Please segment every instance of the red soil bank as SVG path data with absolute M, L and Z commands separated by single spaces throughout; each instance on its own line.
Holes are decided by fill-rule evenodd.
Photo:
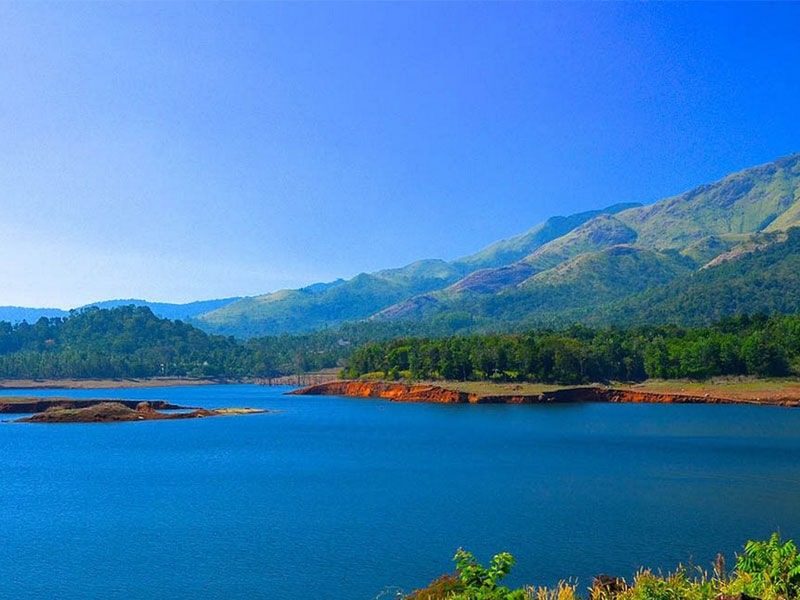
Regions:
M 482 395 L 449 389 L 429 384 L 411 384 L 392 382 L 356 381 L 341 380 L 322 383 L 287 392 L 292 395 L 326 395 L 384 399 L 400 402 L 454 403 L 489 404 L 493 403 L 524 404 L 568 403 L 579 402 L 648 403 L 729 404 L 767 404 L 783 406 L 800 406 L 800 400 L 783 398 L 752 400 L 718 397 L 707 395 L 700 396 L 669 393 L 646 392 L 598 386 L 587 386 L 566 388 L 529 395 L 500 394 L 496 395 Z

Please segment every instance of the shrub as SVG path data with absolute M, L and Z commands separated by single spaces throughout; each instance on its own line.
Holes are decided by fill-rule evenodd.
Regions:
M 737 557 L 736 572 L 743 576 L 749 576 L 750 584 L 746 585 L 744 591 L 750 595 L 754 595 L 768 600 L 797 598 L 800 594 L 800 557 L 796 546 L 793 541 L 782 542 L 779 534 L 774 533 L 768 541 L 748 541 L 745 547 L 744 554 Z
M 734 570 L 727 576 L 721 554 L 717 559 L 711 576 L 699 569 L 692 575 L 681 565 L 674 573 L 663 575 L 647 570 L 638 572 L 630 586 L 620 579 L 600 575 L 591 591 L 590 600 L 800 600 L 800 557 L 793 541 L 783 542 L 776 532 L 767 541 L 747 541 L 742 555 L 738 556 Z M 405 597 L 409 600 L 580 600 L 574 586 L 563 581 L 555 588 L 531 587 L 512 589 L 500 584 L 515 563 L 514 557 L 506 552 L 495 555 L 487 566 L 481 565 L 471 553 L 460 548 L 454 557 L 457 569 L 456 575 L 444 575 L 426 587 Z
M 422 589 L 416 590 L 407 596 L 408 600 L 437 600 L 451 598 L 458 593 L 463 592 L 465 587 L 459 578 L 453 575 L 447 574 L 441 576 Z

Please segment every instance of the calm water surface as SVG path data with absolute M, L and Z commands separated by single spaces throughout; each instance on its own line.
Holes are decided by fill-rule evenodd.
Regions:
M 287 599 L 368 600 L 394 586 L 409 590 L 452 568 L 449 559 L 460 545 L 485 558 L 503 549 L 519 558 L 512 583 L 551 584 L 562 578 L 577 577 L 582 588 L 599 572 L 630 576 L 638 565 L 672 568 L 680 561 L 708 565 L 720 549 L 731 557 L 745 539 L 779 530 L 792 537 L 800 534 L 800 410 L 767 407 L 589 404 L 566 406 L 441 406 L 329 397 L 284 397 L 282 388 L 240 385 L 116 390 L 0 391 L 0 395 L 65 395 L 77 397 L 156 398 L 205 407 L 245 406 L 281 409 L 281 413 L 187 421 L 86 425 L 0 424 L 0 599 Z

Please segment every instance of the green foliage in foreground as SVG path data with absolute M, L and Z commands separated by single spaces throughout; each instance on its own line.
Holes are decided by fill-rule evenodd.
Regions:
M 542 330 L 530 331 L 522 334 L 457 336 L 438 339 L 422 338 L 406 338 L 371 344 L 358 349 L 349 359 L 342 375 L 352 378 L 373 374 L 388 378 L 519 381 L 571 384 L 612 380 L 634 381 L 649 378 L 689 378 L 698 379 L 726 375 L 783 376 L 800 367 L 800 316 L 773 316 L 756 315 L 728 318 L 706 328 L 656 327 L 646 326 L 628 329 L 593 329 L 577 325 L 562 331 Z
M 765 600 L 795 600 L 800 598 L 800 559 L 796 545 L 791 541 L 783 542 L 776 532 L 768 541 L 748 541 L 742 555 L 737 556 L 735 568 L 731 573 L 726 573 L 723 558 L 719 556 L 711 574 L 701 569 L 690 571 L 681 565 L 674 573 L 663 575 L 644 570 L 637 573 L 630 585 L 623 579 L 608 578 L 596 579 L 589 593 L 589 600 L 728 600 L 754 598 Z M 575 586 L 562 581 L 554 588 L 528 586 L 512 589 L 500 584 L 516 561 L 508 552 L 496 555 L 487 567 L 482 566 L 471 553 L 459 549 L 455 556 L 456 575 L 443 575 L 426 587 L 405 596 L 405 600 L 581 600 Z
M 738 572 L 749 574 L 751 580 L 746 588 L 754 595 L 761 591 L 770 590 L 770 597 L 781 598 L 797 598 L 800 594 L 800 557 L 796 546 L 793 541 L 782 543 L 779 535 L 775 532 L 768 541 L 750 541 L 746 544 L 744 555 L 738 557 L 736 568 Z

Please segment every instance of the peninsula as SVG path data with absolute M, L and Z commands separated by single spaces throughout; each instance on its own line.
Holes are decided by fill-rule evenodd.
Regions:
M 661 384 L 648 383 L 632 386 L 591 385 L 564 387 L 554 385 L 457 382 L 416 383 L 354 380 L 338 380 L 309 386 L 288 392 L 289 395 L 323 395 L 386 399 L 391 401 L 457 404 L 537 404 L 591 402 L 624 403 L 727 404 L 752 404 L 800 407 L 800 387 L 795 382 L 778 385 L 765 382 L 753 387 L 753 383 L 721 383 L 704 385 L 685 382 L 681 389 L 672 382 Z

